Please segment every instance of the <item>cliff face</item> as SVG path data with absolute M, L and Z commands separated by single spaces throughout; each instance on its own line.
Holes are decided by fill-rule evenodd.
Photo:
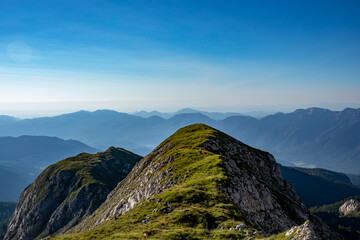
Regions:
M 294 237 L 298 239 L 336 239 L 340 238 L 329 229 L 308 211 L 289 183 L 282 179 L 280 170 L 271 154 L 252 148 L 221 132 L 202 124 L 195 124 L 181 129 L 162 143 L 151 153 L 139 162 L 130 173 L 108 196 L 106 200 L 96 211 L 66 233 L 80 233 L 66 237 L 76 239 L 80 237 L 99 239 L 106 237 L 115 236 L 119 238 L 131 236 L 141 238 L 151 236 L 155 238 L 193 239 L 238 239 L 247 236 L 267 236 L 283 232 L 284 237 Z M 290 231 L 293 226 L 297 226 Z
M 52 165 L 45 169 L 34 182 L 23 191 L 18 202 L 15 212 L 11 218 L 8 226 L 8 230 L 4 239 L 20 239 L 25 240 L 29 239 L 42 238 L 54 234 L 60 234 L 79 223 L 83 219 L 93 213 L 103 202 L 112 189 L 116 186 L 119 181 L 123 179 L 141 157 L 123 149 L 110 147 L 107 151 L 95 154 L 82 153 L 74 157 L 69 158 Z

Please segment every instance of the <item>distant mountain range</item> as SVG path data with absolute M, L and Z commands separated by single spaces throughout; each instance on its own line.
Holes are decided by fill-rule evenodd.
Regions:
M 0 137 L 0 201 L 17 201 L 20 194 L 24 189 L 28 185 L 34 180 L 41 171 L 49 165 L 67 157 L 73 156 L 82 152 L 94 153 L 99 151 L 78 141 L 70 140 L 64 140 L 56 137 L 34 136 L 21 136 L 19 137 Z
M 213 112 L 201 111 L 189 108 L 185 108 L 173 113 L 166 113 L 155 111 L 149 111 L 151 112 L 143 111 L 137 112 L 132 115 L 143 117 L 146 118 L 154 116 L 158 116 L 163 118 L 165 119 L 169 119 L 175 116 L 176 115 L 192 113 L 199 113 L 215 120 L 222 120 L 228 117 L 233 116 L 244 116 L 244 114 L 233 112 L 222 113 L 220 112 Z M 262 114 L 259 112 L 255 113 L 254 111 L 255 116 L 257 114 Z
M 13 122 L 17 120 L 16 118 L 9 116 L 4 115 L 0 115 L 0 124 L 4 124 Z
M 195 123 L 204 123 L 225 132 L 234 137 L 255 147 L 269 151 L 283 164 L 288 165 L 307 167 L 319 167 L 341 172 L 356 174 L 360 174 L 360 109 L 352 109 L 348 108 L 342 111 L 334 111 L 318 108 L 310 108 L 308 109 L 300 109 L 288 114 L 279 113 L 259 119 L 247 116 L 233 116 L 220 120 L 213 119 L 201 113 L 179 113 L 168 119 L 159 116 L 143 117 L 107 110 L 100 110 L 93 112 L 82 111 L 58 116 L 22 120 L 14 119 L 0 123 L 0 131 L 2 135 L 14 136 L 25 135 L 36 135 L 55 136 L 66 139 L 75 139 L 102 150 L 112 146 L 122 147 L 141 155 L 146 155 L 165 138 L 177 129 L 184 126 Z
M 304 110 L 298 110 L 292 113 L 286 114 L 276 114 L 257 120 L 240 117 L 232 117 L 225 119 L 226 123 L 223 127 L 225 131 L 232 134 L 237 138 L 262 149 L 266 149 L 275 155 L 280 162 L 290 162 L 299 166 L 310 167 L 319 167 L 342 172 L 359 174 L 360 170 L 360 109 L 346 109 L 339 112 L 316 108 L 311 108 Z

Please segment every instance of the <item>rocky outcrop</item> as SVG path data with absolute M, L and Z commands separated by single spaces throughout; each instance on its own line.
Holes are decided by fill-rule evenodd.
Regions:
M 192 209 L 192 205 L 186 205 L 189 197 L 199 208 L 204 207 L 206 215 L 203 225 L 207 229 L 226 229 L 225 219 L 229 218 L 240 219 L 245 219 L 247 227 L 258 230 L 263 237 L 286 231 L 292 227 L 301 225 L 305 222 L 310 223 L 317 236 L 325 236 L 320 239 L 342 239 L 309 212 L 294 191 L 291 185 L 282 179 L 279 167 L 271 154 L 251 147 L 223 133 L 203 124 L 194 124 L 179 130 L 161 144 L 151 153 L 137 164 L 131 172 L 109 195 L 104 203 L 94 213 L 68 232 L 80 232 L 90 230 L 100 225 L 106 221 L 113 221 L 135 208 L 140 204 L 153 203 L 155 198 L 157 204 L 161 202 L 161 196 L 177 195 L 172 199 L 171 211 L 166 211 L 168 222 L 177 222 L 182 208 L 187 208 L 187 212 L 198 211 Z M 218 217 L 212 214 L 211 207 L 230 202 L 236 211 L 236 215 Z M 191 219 L 198 224 L 200 220 L 196 220 L 193 213 L 189 213 L 185 219 Z M 150 221 L 157 222 L 153 218 L 147 217 L 145 224 Z M 213 184 L 216 190 L 212 190 L 211 194 L 207 193 Z M 206 165 L 210 166 L 205 172 L 202 168 Z M 168 201 L 162 205 L 171 206 Z M 186 193 L 196 195 L 187 197 Z M 187 167 L 194 164 L 194 168 Z M 183 195 L 177 191 L 184 191 Z M 176 212 L 172 218 L 172 211 Z M 230 230 L 235 229 L 235 224 Z M 208 202 L 212 202 L 209 206 Z
M 305 223 L 299 226 L 295 226 L 293 227 L 285 233 L 285 237 L 292 240 L 315 240 L 330 239 L 334 239 L 336 236 L 335 234 L 327 228 L 324 228 L 324 225 L 316 225 L 308 221 L 305 222 Z M 340 239 L 340 236 L 336 237 Z
M 360 203 L 355 199 L 350 199 L 347 201 L 339 207 L 339 214 L 343 216 L 345 216 L 354 212 L 358 212 L 360 209 Z
M 95 154 L 91 154 L 83 153 L 71 158 L 66 159 L 46 168 L 33 183 L 24 190 L 18 202 L 15 212 L 11 218 L 8 227 L 5 239 L 14 239 L 29 240 L 37 238 L 39 239 L 54 234 L 60 234 L 79 223 L 81 220 L 90 215 L 102 204 L 112 189 L 116 186 L 119 181 L 123 179 L 141 157 L 137 155 L 120 148 L 111 147 L 107 151 Z

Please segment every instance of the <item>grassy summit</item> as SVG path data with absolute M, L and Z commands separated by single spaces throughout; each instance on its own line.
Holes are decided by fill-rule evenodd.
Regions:
M 240 239 L 261 238 L 261 234 L 271 235 L 275 234 L 272 239 L 289 239 L 296 233 L 285 236 L 287 230 L 293 226 L 303 224 L 306 219 L 313 219 L 291 187 L 282 180 L 280 170 L 274 159 L 269 153 L 250 147 L 219 131 L 203 124 L 195 124 L 180 129 L 162 143 L 151 153 L 140 161 L 127 176 L 108 196 L 106 201 L 91 215 L 65 234 L 56 236 L 52 239 L 175 239 Z M 314 222 L 318 230 L 323 227 L 320 222 Z M 338 239 L 331 236 L 323 239 Z M 325 233 L 320 230 L 319 235 Z
M 55 237 L 55 239 L 138 239 L 142 238 L 157 239 L 206 239 L 210 238 L 217 239 L 238 239 L 248 235 L 243 231 L 235 231 L 229 229 L 244 222 L 244 218 L 237 212 L 234 206 L 216 187 L 226 182 L 227 177 L 222 167 L 223 162 L 220 155 L 215 154 L 204 149 L 203 144 L 210 139 L 227 136 L 212 128 L 202 124 L 195 124 L 179 130 L 160 145 L 157 149 L 168 148 L 163 154 L 155 159 L 163 159 L 171 156 L 174 160 L 164 166 L 162 170 L 171 169 L 171 179 L 177 184 L 150 199 L 143 201 L 130 211 L 89 231 L 81 233 Z M 255 229 L 246 228 L 251 232 Z

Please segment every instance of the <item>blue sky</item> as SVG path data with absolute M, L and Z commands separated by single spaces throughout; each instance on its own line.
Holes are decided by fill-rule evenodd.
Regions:
M 298 107 L 318 106 L 339 109 L 347 106 L 360 108 L 360 1 L 355 1 L 194 1 L 65 1 L 32 1 L 0 0 L 0 114 L 9 114 L 21 116 L 41 114 L 46 115 L 83 109 L 90 110 L 105 108 L 128 112 L 147 110 L 174 111 L 184 107 L 191 107 L 205 110 L 226 111 L 277 110 L 289 111 Z

